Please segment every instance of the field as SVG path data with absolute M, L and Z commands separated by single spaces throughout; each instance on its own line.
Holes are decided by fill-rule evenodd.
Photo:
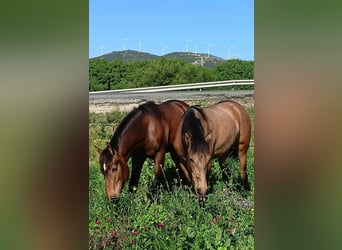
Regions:
M 239 165 L 237 161 L 228 159 L 232 176 L 226 184 L 222 180 L 222 174 L 217 161 L 213 161 L 213 167 L 208 179 L 209 189 L 206 203 L 202 207 L 191 188 L 182 184 L 169 154 L 167 154 L 163 174 L 165 181 L 163 186 L 156 192 L 152 192 L 151 187 L 154 176 L 152 159 L 145 161 L 137 192 L 133 195 L 128 192 L 128 183 L 123 189 L 119 203 L 109 203 L 104 193 L 104 180 L 97 162 L 98 156 L 94 145 L 103 148 L 106 142 L 110 140 L 114 130 L 127 113 L 115 111 L 111 113 L 101 114 L 90 113 L 89 119 L 89 249 L 224 249 L 254 249 L 254 136 L 253 131 L 250 148 L 248 152 L 248 163 L 247 168 L 249 180 L 251 184 L 251 191 L 247 193 L 238 192 L 238 179 Z M 254 124 L 254 107 L 247 109 Z

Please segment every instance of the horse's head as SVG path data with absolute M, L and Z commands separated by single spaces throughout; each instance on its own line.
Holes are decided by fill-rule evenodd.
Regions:
M 108 142 L 107 146 L 104 150 L 98 149 L 99 155 L 100 153 L 99 162 L 101 171 L 104 176 L 105 182 L 105 188 L 106 194 L 109 200 L 115 200 L 119 198 L 122 189 L 125 183 L 128 178 L 129 173 L 128 172 L 128 166 L 126 160 L 119 156 L 115 150 L 111 146 Z
M 196 192 L 201 199 L 206 193 L 208 188 L 207 183 L 207 176 L 211 169 L 211 156 L 209 148 L 208 141 L 211 136 L 211 132 L 205 137 L 207 141 L 203 141 L 199 144 L 195 144 L 191 135 L 187 133 L 184 134 L 184 140 L 186 145 L 187 151 L 187 162 L 188 170 L 190 171 L 193 184 Z

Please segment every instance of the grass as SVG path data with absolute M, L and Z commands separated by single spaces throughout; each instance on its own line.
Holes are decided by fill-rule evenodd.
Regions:
M 110 114 L 90 114 L 89 121 L 90 154 L 89 165 L 89 249 L 238 249 L 254 249 L 254 136 L 252 137 L 251 146 L 248 152 L 248 162 L 247 169 L 252 191 L 244 196 L 237 190 L 239 166 L 237 161 L 229 160 L 232 176 L 226 184 L 222 180 L 222 173 L 217 162 L 213 161 L 213 167 L 208 179 L 209 189 L 207 200 L 204 206 L 199 203 L 194 193 L 189 187 L 182 185 L 169 154 L 166 155 L 165 168 L 165 185 L 158 190 L 157 194 L 152 195 L 151 187 L 154 176 L 153 171 L 153 162 L 149 160 L 145 161 L 137 192 L 133 195 L 128 192 L 128 184 L 124 186 L 119 203 L 109 203 L 104 193 L 104 180 L 98 166 L 95 145 L 102 148 L 112 135 L 114 129 L 127 113 L 114 112 Z M 248 111 L 254 119 L 254 111 L 251 107 Z

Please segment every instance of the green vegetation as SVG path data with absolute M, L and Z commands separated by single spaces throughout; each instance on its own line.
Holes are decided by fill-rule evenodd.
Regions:
M 204 207 L 201 206 L 193 192 L 189 187 L 182 185 L 169 154 L 166 155 L 164 178 L 168 181 L 156 194 L 152 195 L 150 190 L 154 176 L 152 160 L 147 160 L 144 165 L 136 195 L 128 194 L 128 185 L 126 184 L 122 192 L 119 203 L 115 204 L 109 203 L 104 193 L 104 181 L 97 162 L 98 156 L 94 146 L 105 147 L 105 141 L 109 141 L 115 128 L 127 113 L 115 112 L 108 114 L 89 114 L 89 136 L 90 140 L 89 147 L 90 162 L 89 173 L 89 249 L 237 249 L 254 249 L 254 136 L 248 154 L 248 173 L 251 184 L 251 191 L 244 196 L 237 189 L 239 163 L 230 159 L 228 163 L 231 167 L 232 177 L 226 184 L 222 180 L 222 174 L 217 162 L 213 161 L 213 167 L 209 177 L 209 190 L 207 200 Z M 248 108 L 253 122 L 254 112 L 253 108 Z
M 142 60 L 126 62 L 116 59 L 111 61 L 107 61 L 103 59 L 93 59 L 89 61 L 89 91 L 94 91 L 118 89 L 155 86 L 213 81 L 227 80 L 254 79 L 254 62 L 235 59 L 224 61 L 214 67 L 210 68 L 197 66 L 180 59 L 167 59 L 162 57 L 154 60 Z M 241 86 L 234 89 L 249 89 L 254 88 L 251 86 Z M 229 89 L 230 87 L 224 88 Z

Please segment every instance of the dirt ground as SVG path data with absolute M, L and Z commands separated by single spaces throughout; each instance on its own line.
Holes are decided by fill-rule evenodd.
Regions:
M 127 112 L 131 111 L 134 108 L 146 102 L 146 100 L 137 100 L 131 99 L 133 100 L 118 101 L 114 101 L 98 103 L 89 103 L 89 113 L 104 113 L 116 111 Z M 228 99 L 233 100 L 241 104 L 246 108 L 253 107 L 254 105 L 254 96 L 245 96 L 243 97 L 230 98 Z M 204 101 L 209 104 L 212 104 L 222 100 L 227 100 L 227 98 L 223 98 L 213 97 L 215 98 L 211 98 L 183 100 L 184 101 L 190 105 L 194 105 Z

